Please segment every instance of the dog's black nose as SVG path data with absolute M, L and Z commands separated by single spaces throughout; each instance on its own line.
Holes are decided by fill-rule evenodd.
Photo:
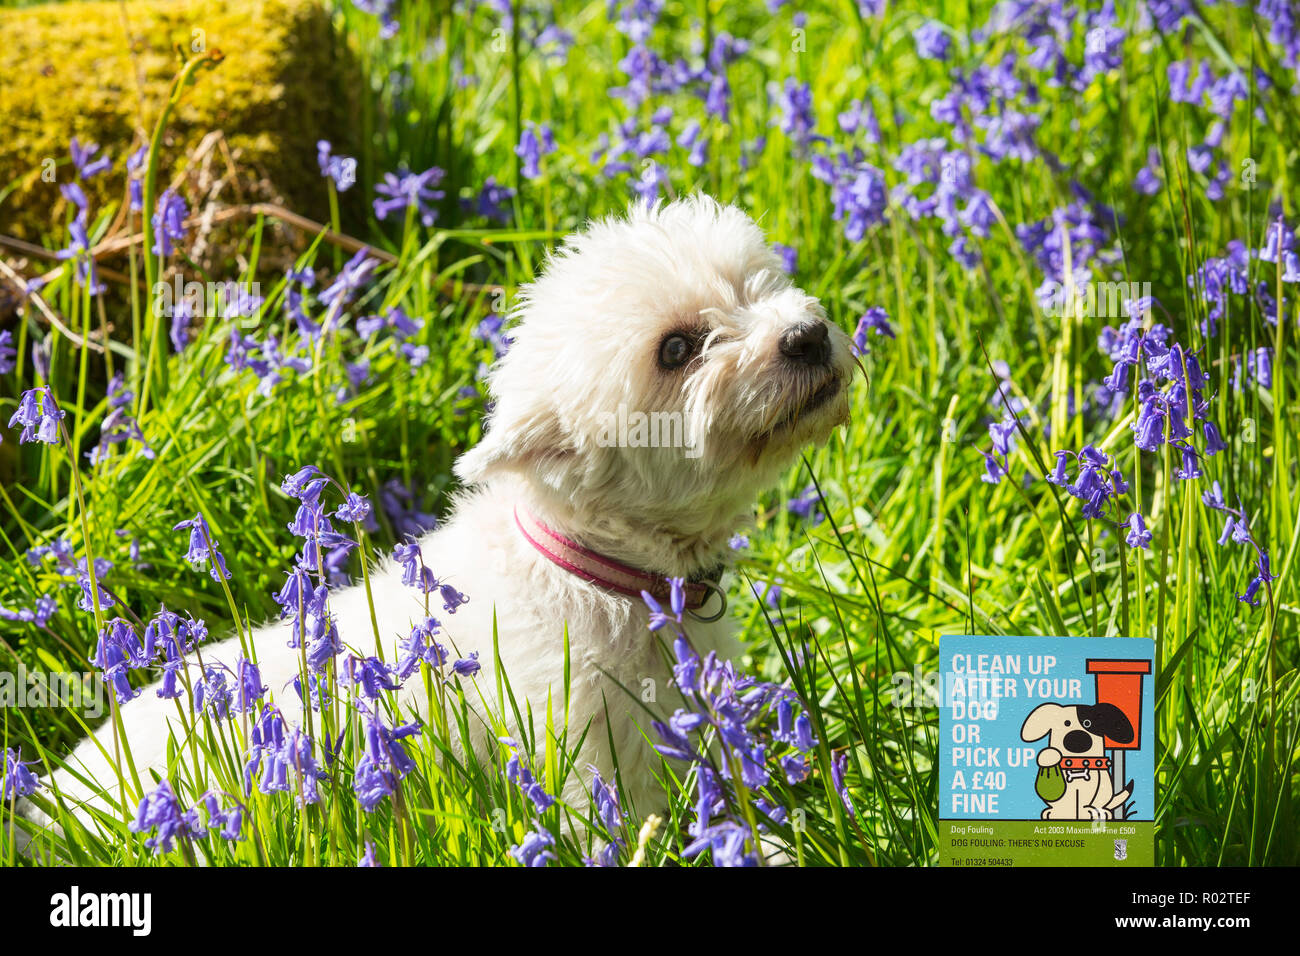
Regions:
M 831 348 L 827 326 L 823 321 L 799 324 L 783 333 L 779 341 L 779 349 L 782 354 L 794 362 L 816 366 L 824 366 L 830 364 Z
M 1066 734 L 1063 740 L 1064 747 L 1072 753 L 1084 753 L 1091 749 L 1093 737 L 1085 731 L 1079 730 L 1075 730 Z

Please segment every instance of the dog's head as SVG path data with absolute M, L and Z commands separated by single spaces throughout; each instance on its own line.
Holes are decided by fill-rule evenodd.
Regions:
M 806 443 L 823 440 L 850 415 L 846 388 L 855 365 L 848 336 L 828 320 L 818 301 L 792 285 L 756 224 L 739 210 L 698 195 L 663 206 L 634 208 L 626 217 L 595 222 L 550 256 L 538 280 L 520 290 L 512 346 L 489 376 L 494 405 L 482 442 L 456 462 L 457 475 L 474 484 L 508 473 L 524 478 L 541 501 L 572 514 L 601 517 L 608 530 L 658 527 L 681 538 L 682 554 L 707 551 L 727 535 L 761 489 L 772 483 Z
M 1108 738 L 1119 744 L 1130 744 L 1134 737 L 1134 730 L 1128 718 L 1120 708 L 1110 703 L 1064 706 L 1053 703 L 1045 703 L 1034 709 L 1025 720 L 1021 730 L 1021 737 L 1026 743 L 1050 735 L 1048 745 L 1065 755 L 1082 756 L 1099 756 L 1104 754 L 1104 739 Z

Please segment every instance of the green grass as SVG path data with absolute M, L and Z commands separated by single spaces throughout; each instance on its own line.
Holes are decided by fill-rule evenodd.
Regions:
M 899 183 L 891 164 L 902 144 L 943 133 L 927 105 L 948 90 L 945 66 L 917 59 L 910 31 L 932 15 L 966 36 L 987 17 L 981 3 L 902 4 L 882 18 L 857 19 L 852 3 L 810 3 L 802 44 L 787 11 L 706 2 L 669 5 L 651 42 L 666 59 L 686 54 L 702 27 L 749 38 L 753 51 L 728 71 L 735 98 L 731 125 L 709 124 L 710 162 L 696 170 L 677 146 L 669 162 L 673 192 L 706 191 L 754 212 L 772 239 L 799 250 L 798 280 L 847 331 L 870 305 L 888 309 L 898 338 L 872 337 L 851 425 L 805 458 L 759 506 L 731 598 L 755 674 L 791 682 L 810 708 L 821 742 L 810 781 L 768 794 L 807 824 L 773 828 L 805 864 L 935 864 L 937 709 L 894 707 L 894 675 L 936 670 L 940 633 L 1154 636 L 1157 642 L 1157 861 L 1164 866 L 1300 863 L 1295 812 L 1298 738 L 1295 565 L 1300 519 L 1294 500 L 1299 433 L 1294 294 L 1276 326 L 1239 296 L 1210 340 L 1198 328 L 1206 308 L 1184 277 L 1235 238 L 1261 247 L 1270 203 L 1295 196 L 1297 109 L 1276 95 L 1262 124 L 1241 104 L 1224 140 L 1226 155 L 1258 164 L 1252 189 L 1234 174 L 1224 201 L 1210 202 L 1185 150 L 1205 136 L 1206 111 L 1169 101 L 1164 67 L 1175 58 L 1276 65 L 1248 11 L 1215 7 L 1181 39 L 1128 40 L 1123 69 L 1077 93 L 1044 87 L 1038 143 L 1060 162 L 976 162 L 973 176 L 1002 212 L 974 272 L 957 265 L 934 221 L 914 223 L 895 205 L 887 222 L 851 243 L 833 218 L 828 190 L 777 128 L 765 88 L 790 76 L 810 84 L 820 131 L 841 139 L 833 120 L 854 99 L 870 99 L 881 118 L 882 138 L 865 157 Z M 127 330 L 104 355 L 52 333 L 30 307 L 16 331 L 21 365 L 0 384 L 0 415 L 7 419 L 17 390 L 35 383 L 27 349 L 42 336 L 50 348 L 50 376 L 75 446 L 88 450 L 105 412 L 104 381 L 121 368 L 139 395 L 151 345 L 159 368 L 140 422 L 158 457 L 148 461 L 133 444 L 81 472 L 86 511 L 78 504 L 65 449 L 5 441 L 0 606 L 25 606 L 52 592 L 62 605 L 47 628 L 7 624 L 0 654 L 51 671 L 84 671 L 95 629 L 66 581 L 23 560 L 25 548 L 61 535 L 117 563 L 106 579 L 114 594 L 143 616 L 162 605 L 205 617 L 215 634 L 233 626 L 224 591 L 183 564 L 176 522 L 203 512 L 229 560 L 233 605 L 244 623 L 266 619 L 294 548 L 279 477 L 311 462 L 373 498 L 391 477 L 414 484 L 429 509 L 452 487 L 450 461 L 477 438 L 483 398 L 459 398 L 491 351 L 470 332 L 494 302 L 490 293 L 443 286 L 450 279 L 514 287 L 535 273 L 546 247 L 588 217 L 626 208 L 627 185 L 598 177 L 594 140 L 631 115 L 604 91 L 623 80 L 616 65 L 631 46 L 597 4 L 564 4 L 559 21 L 578 38 L 563 66 L 531 53 L 485 9 L 468 19 L 402 2 L 398 36 L 382 42 L 370 17 L 340 3 L 336 22 L 354 35 L 378 88 L 359 120 L 360 138 L 335 150 L 359 156 L 362 188 L 401 163 L 449 170 L 440 228 L 413 231 L 372 220 L 356 229 L 399 256 L 351 313 L 397 304 L 423 319 L 429 363 L 411 375 L 391 350 L 344 333 L 327 339 L 312 369 L 258 396 L 255 379 L 222 363 L 230 324 L 213 321 L 179 358 L 142 308 L 90 300 L 65 275 L 42 293 L 72 331 Z M 1104 319 L 1044 315 L 1032 293 L 1044 276 L 1011 231 L 1070 201 L 1073 179 L 1118 211 L 1115 277 L 1150 283 L 1178 340 L 1198 350 L 1213 381 L 1211 411 L 1230 449 L 1204 461 L 1204 478 L 1177 482 L 1169 456 L 1137 452 L 1124 419 L 1071 411 L 1111 367 L 1096 344 Z M 322 805 L 300 813 L 289 795 L 251 798 L 257 838 L 203 847 L 215 862 L 353 864 L 371 840 L 384 863 L 503 864 L 533 821 L 528 805 L 497 770 L 455 758 L 457 706 L 447 726 L 426 726 L 400 800 L 364 814 L 345 779 L 321 783 Z M 1143 556 L 1042 480 L 1055 452 L 1091 443 L 1116 456 L 1155 538 Z M 1236 600 L 1254 572 L 1245 549 L 1216 545 L 1223 520 L 1199 501 L 1212 479 L 1243 504 L 1277 575 L 1257 609 Z M 681 764 L 664 762 L 666 808 L 636 808 L 623 836 L 633 848 L 645 813 L 664 816 L 646 849 L 646 865 L 679 863 L 693 801 Z M 1006 481 L 982 482 L 998 360 L 1010 365 L 1010 390 L 1031 407 Z M 0 714 L 3 746 L 22 745 L 25 757 L 63 753 L 85 730 L 74 712 L 40 708 Z M 120 819 L 72 843 L 97 864 L 184 862 L 181 851 L 155 858 Z M 510 228 L 459 218 L 454 199 L 490 175 L 519 189 Z M 575 768 L 568 755 L 585 728 L 536 726 L 525 745 L 552 793 Z M 278 330 L 282 279 L 257 267 L 265 223 L 250 223 L 236 277 L 262 283 L 267 328 Z M 537 180 L 520 180 L 512 145 L 528 120 L 551 124 L 558 146 Z M 1231 387 L 1231 362 L 1265 343 L 1277 349 L 1272 387 Z M 1164 188 L 1147 198 L 1130 188 L 1151 144 L 1166 155 Z M 955 44 L 966 65 L 1024 51 L 1019 40 Z M 372 356 L 372 381 L 341 403 L 342 361 Z M 815 482 L 827 520 L 801 521 L 784 503 Z M 675 134 L 686 117 L 704 117 L 696 97 L 655 97 L 636 117 L 672 104 Z M 224 790 L 238 792 L 232 745 L 208 728 Z M 852 818 L 835 795 L 829 768 L 833 754 L 847 754 Z M 777 610 L 753 599 L 749 582 L 782 586 Z M 747 170 L 740 163 L 741 144 L 765 134 L 769 145 Z M 561 837 L 559 862 L 578 863 L 592 848 Z M 586 819 L 586 805 L 549 810 L 541 821 L 556 833 L 563 813 Z M 144 568 L 134 568 L 116 528 L 139 540 Z M 333 253 L 315 246 L 302 259 L 333 268 Z M 393 530 L 386 525 L 362 547 L 389 547 Z M 476 82 L 458 86 L 456 61 Z

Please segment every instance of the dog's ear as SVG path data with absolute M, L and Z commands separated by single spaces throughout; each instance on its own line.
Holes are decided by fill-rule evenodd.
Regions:
M 1028 742 L 1037 740 L 1048 734 L 1058 719 L 1058 714 L 1064 709 L 1059 705 L 1052 703 L 1045 703 L 1038 707 L 1029 714 L 1022 725 L 1021 734 L 1022 740 Z
M 509 400 L 499 403 L 489 415 L 485 433 L 476 446 L 458 458 L 454 465 L 455 474 L 466 484 L 481 483 L 499 472 L 527 472 L 552 485 L 559 480 L 558 469 L 576 453 L 570 437 L 559 427 L 559 417 L 549 401 L 542 397 L 513 396 Z
M 1134 736 L 1134 730 L 1130 721 L 1121 709 L 1114 704 L 1102 702 L 1094 705 L 1078 707 L 1079 719 L 1085 729 L 1096 735 L 1106 737 L 1120 744 L 1132 743 Z

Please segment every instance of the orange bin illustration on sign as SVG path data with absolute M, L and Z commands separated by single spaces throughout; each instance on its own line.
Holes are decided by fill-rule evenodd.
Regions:
M 1110 703 L 1120 708 L 1129 720 L 1134 730 L 1132 740 L 1122 745 L 1106 736 L 1105 745 L 1107 749 L 1125 750 L 1138 749 L 1142 738 L 1141 722 L 1142 712 L 1143 676 L 1151 673 L 1151 662 L 1147 660 L 1134 660 L 1088 659 L 1085 670 L 1096 676 L 1096 699 L 1098 703 Z

